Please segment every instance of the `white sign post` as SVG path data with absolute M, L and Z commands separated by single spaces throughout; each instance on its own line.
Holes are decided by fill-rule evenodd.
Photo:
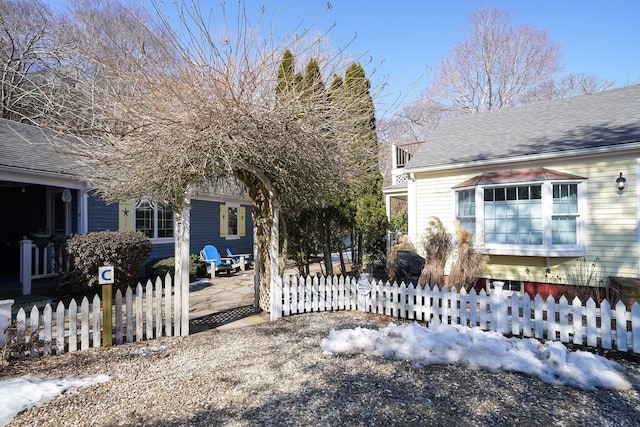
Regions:
M 360 311 L 366 311 L 367 301 L 372 289 L 372 285 L 369 281 L 369 273 L 362 273 L 362 274 L 358 281 L 356 286 L 357 290 L 358 300 L 358 304 L 360 308 Z
M 105 266 L 99 267 L 98 274 L 98 281 L 102 288 L 103 327 L 102 336 L 103 346 L 108 347 L 112 346 L 112 289 L 114 282 L 114 266 Z

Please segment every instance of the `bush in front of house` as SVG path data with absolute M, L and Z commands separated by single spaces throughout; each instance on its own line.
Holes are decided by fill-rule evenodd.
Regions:
M 80 282 L 90 289 L 98 285 L 98 268 L 102 266 L 114 266 L 115 286 L 123 290 L 130 286 L 135 286 L 138 280 L 140 264 L 147 258 L 151 250 L 151 241 L 146 235 L 140 232 L 126 230 L 128 231 L 109 231 L 93 232 L 82 235 L 75 235 L 68 238 L 65 248 L 73 261 L 73 266 Z
M 164 278 L 168 272 L 173 278 L 175 269 L 175 260 L 174 256 L 169 258 L 157 259 L 153 260 L 146 264 L 145 269 L 146 276 L 153 281 L 157 277 Z M 189 281 L 193 282 L 198 278 L 203 277 L 207 277 L 207 272 L 205 263 L 201 260 L 199 256 L 191 254 L 189 258 Z

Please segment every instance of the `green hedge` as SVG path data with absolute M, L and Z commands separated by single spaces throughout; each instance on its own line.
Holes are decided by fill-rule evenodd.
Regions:
M 171 258 L 155 259 L 146 264 L 145 271 L 147 277 L 152 280 L 159 276 L 159 277 L 164 278 L 168 272 L 173 278 L 175 269 L 175 257 L 169 257 Z M 205 263 L 196 255 L 190 255 L 189 262 L 189 278 L 190 282 L 194 282 L 198 278 L 208 277 Z
M 126 289 L 127 286 L 135 286 L 139 279 L 140 265 L 148 256 L 151 250 L 151 243 L 149 238 L 141 232 L 129 231 L 102 231 L 78 235 L 73 235 L 68 238 L 64 247 L 72 262 L 74 269 L 59 279 L 59 291 L 66 290 L 74 293 L 91 290 L 98 287 L 98 267 L 103 266 L 114 266 L 115 285 L 121 289 Z

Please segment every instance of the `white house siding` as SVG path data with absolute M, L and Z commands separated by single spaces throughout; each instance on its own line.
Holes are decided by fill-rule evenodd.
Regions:
M 455 215 L 454 186 L 483 172 L 540 167 L 544 167 L 580 176 L 587 177 L 588 205 L 588 250 L 585 256 L 587 261 L 593 261 L 597 258 L 603 276 L 638 277 L 638 222 L 636 182 L 636 158 L 640 158 L 640 152 L 605 156 L 601 155 L 596 158 L 577 158 L 516 165 L 477 169 L 460 174 L 438 175 L 416 174 L 416 203 L 417 211 L 414 231 L 410 229 L 410 234 L 419 247 L 429 220 L 433 216 L 438 216 L 452 232 Z M 525 257 L 492 255 L 486 277 L 511 280 L 559 283 L 566 283 L 567 274 L 575 272 L 577 257 Z M 619 195 L 612 186 L 621 171 L 628 182 L 628 188 Z
M 588 177 L 588 205 L 589 216 L 588 231 L 589 244 L 586 259 L 590 261 L 599 258 L 599 264 L 606 276 L 638 277 L 638 256 L 637 211 L 635 169 L 636 157 L 628 154 L 623 156 L 569 163 L 552 167 L 566 172 Z M 621 194 L 614 190 L 613 183 L 621 171 L 628 182 L 628 188 Z M 569 259 L 567 263 L 571 267 L 576 263 L 573 259 Z
M 408 230 L 413 241 L 420 248 L 430 219 L 436 215 L 451 232 L 455 231 L 454 225 L 455 217 L 455 203 L 453 187 L 459 183 L 471 178 L 477 174 L 470 173 L 453 176 L 441 174 L 424 178 L 424 176 L 416 175 L 416 181 L 415 185 L 417 198 L 416 205 L 417 211 L 415 229 Z M 413 197 L 410 193 L 409 198 Z

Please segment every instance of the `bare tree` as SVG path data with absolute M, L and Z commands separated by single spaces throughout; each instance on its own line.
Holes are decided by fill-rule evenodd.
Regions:
M 56 83 L 56 71 L 60 65 L 61 53 L 65 46 L 63 24 L 48 6 L 38 0 L 1 0 L 0 5 L 0 117 L 16 121 L 36 122 L 41 113 L 43 104 L 42 99 L 53 96 Z
M 524 103 L 532 103 L 583 95 L 608 90 L 614 86 L 615 82 L 592 74 L 582 73 L 577 74 L 569 74 L 564 76 L 558 81 L 549 81 L 540 87 L 537 91 L 530 94 Z
M 211 32 L 198 5 L 181 3 L 178 11 L 183 26 L 175 33 L 163 17 L 160 26 L 147 22 L 147 17 L 116 4 L 112 7 L 92 6 L 75 13 L 80 38 L 90 45 L 76 52 L 67 101 L 50 109 L 49 124 L 66 133 L 72 132 L 79 137 L 73 149 L 93 164 L 92 182 L 107 200 L 120 200 L 147 194 L 173 206 L 180 234 L 189 223 L 183 214 L 188 206 L 190 189 L 202 183 L 235 177 L 245 184 L 253 201 L 253 213 L 261 255 L 259 264 L 265 287 L 278 278 L 279 203 L 304 207 L 311 199 L 334 191 L 359 172 L 352 159 L 365 158 L 361 153 L 372 148 L 355 143 L 363 138 L 355 124 L 358 119 L 342 104 L 336 104 L 323 95 L 291 93 L 281 94 L 276 103 L 277 70 L 284 50 L 304 44 L 298 36 L 278 41 L 263 38 L 257 25 L 252 25 L 242 7 L 235 21 L 235 31 Z M 322 57 L 317 62 L 331 68 L 323 70 L 323 75 L 332 75 L 344 68 L 339 57 Z
M 425 142 L 442 120 L 455 115 L 496 110 L 509 107 L 606 90 L 613 86 L 613 82 L 588 74 L 570 74 L 556 81 L 556 77 L 560 67 L 560 48 L 550 40 L 546 32 L 528 25 L 516 27 L 511 24 L 509 14 L 494 7 L 487 7 L 476 11 L 470 18 L 467 37 L 455 45 L 450 54 L 441 61 L 431 84 L 412 102 L 405 105 L 400 115 L 384 123 L 388 139 L 396 143 Z
M 433 84 L 436 99 L 449 109 L 461 112 L 479 112 L 496 110 L 521 104 L 523 98 L 536 91 L 541 84 L 553 78 L 559 70 L 560 48 L 550 40 L 546 32 L 528 25 L 513 27 L 510 21 L 509 14 L 494 7 L 487 7 L 474 12 L 469 21 L 469 30 L 467 38 L 456 45 L 450 55 L 442 60 L 439 70 Z

